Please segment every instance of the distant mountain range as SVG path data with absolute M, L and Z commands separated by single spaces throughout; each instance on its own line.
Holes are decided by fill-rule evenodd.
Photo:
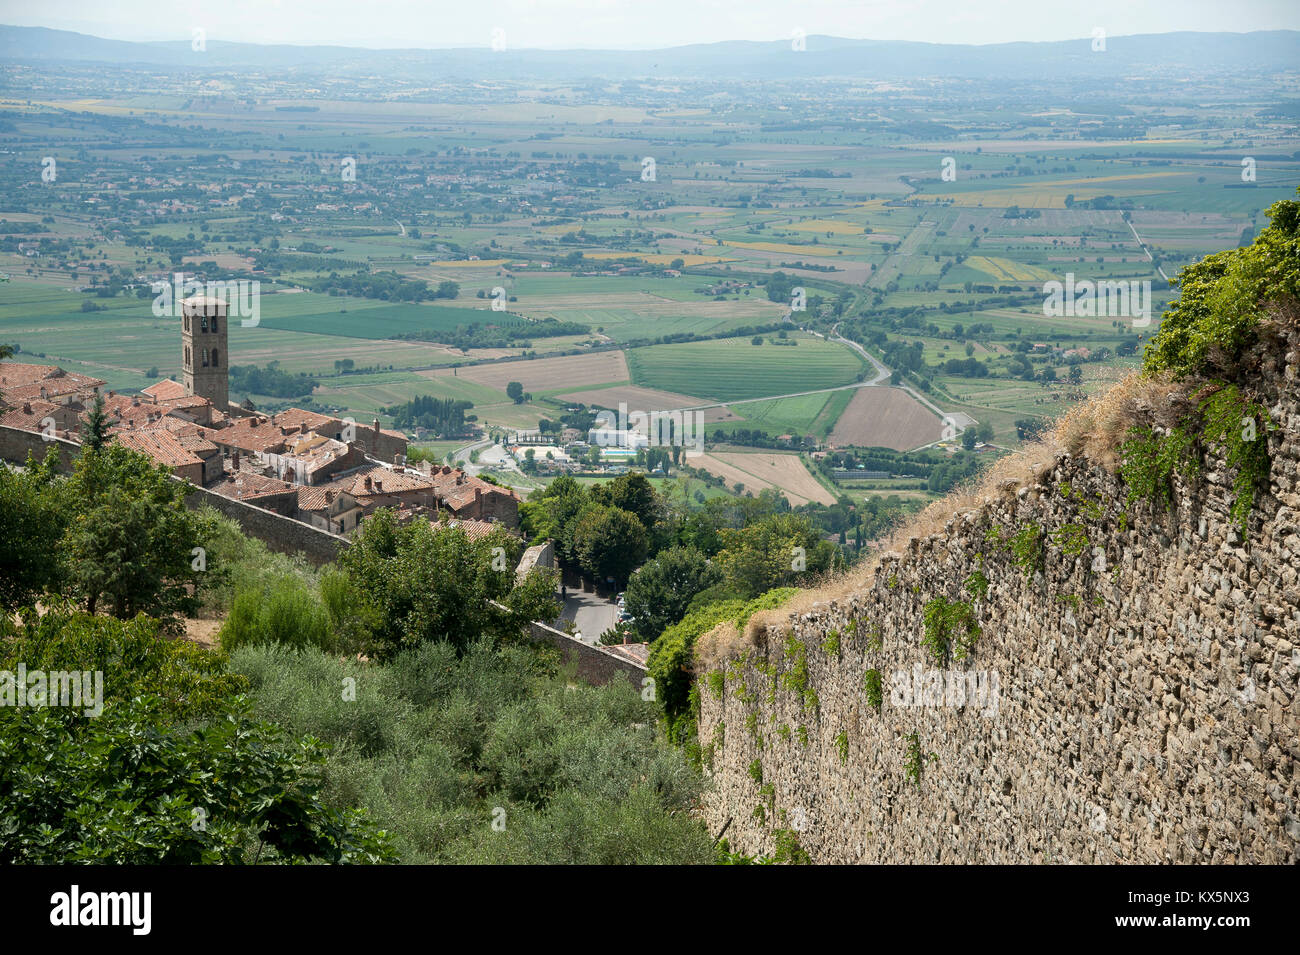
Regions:
M 793 51 L 791 40 L 697 44 L 651 51 L 547 50 L 509 50 L 499 53 L 487 48 L 377 50 L 326 46 L 261 45 L 208 39 L 205 52 L 193 52 L 190 41 L 138 42 L 111 40 L 67 31 L 0 25 L 0 62 L 62 62 L 186 70 L 253 69 L 310 73 L 373 74 L 441 80 L 460 78 L 537 79 L 546 80 L 688 78 L 791 80 L 819 77 L 886 79 L 927 77 L 1041 79 L 1084 78 L 1111 79 L 1155 73 L 1186 71 L 1193 75 L 1227 72 L 1259 73 L 1295 71 L 1300 65 L 1300 31 L 1271 31 L 1240 34 L 1179 32 L 1162 34 L 1107 37 L 1105 52 L 1093 52 L 1091 39 L 1033 43 L 1024 42 L 980 46 L 849 39 L 809 35 L 804 51 Z

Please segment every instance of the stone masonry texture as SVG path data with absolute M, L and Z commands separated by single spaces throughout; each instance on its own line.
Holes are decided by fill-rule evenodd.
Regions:
M 1176 482 L 1172 506 L 1126 502 L 1127 489 L 1117 474 L 1063 454 L 1025 486 L 1010 485 L 949 521 L 943 533 L 912 540 L 903 553 L 884 554 L 873 580 L 859 592 L 818 604 L 738 645 L 700 681 L 699 737 L 712 783 L 704 813 L 715 834 L 725 826 L 733 851 L 773 853 L 778 830 L 791 830 L 815 863 L 1295 863 L 1300 853 L 1296 766 L 1300 743 L 1300 402 L 1296 383 L 1298 345 L 1293 337 L 1262 369 L 1256 392 L 1272 417 L 1270 486 L 1259 490 L 1245 540 L 1229 516 L 1233 476 L 1221 459 L 1205 458 L 1199 478 Z M 926 608 L 937 598 L 968 602 L 981 631 L 965 659 L 936 663 L 922 644 Z M 1033 527 L 1041 529 L 1041 563 L 1021 566 L 1007 540 Z M 882 677 L 878 709 L 864 687 L 869 669 Z

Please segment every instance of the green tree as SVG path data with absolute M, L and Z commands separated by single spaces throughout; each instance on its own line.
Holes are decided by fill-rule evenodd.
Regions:
M 524 389 L 522 384 L 516 381 L 512 381 L 507 384 L 506 393 L 516 404 L 522 403 L 524 399 Z
M 628 613 L 635 618 L 634 629 L 647 642 L 654 640 L 669 626 L 682 618 L 694 597 L 700 592 L 721 582 L 723 574 L 710 563 L 705 555 L 697 549 L 677 546 L 666 549 L 643 565 L 632 577 L 627 588 L 625 603 Z
M 100 451 L 108 442 L 109 422 L 104 410 L 104 397 L 96 392 L 93 402 L 82 420 L 81 437 L 83 448 L 92 451 Z
M 230 700 L 226 718 L 204 728 L 169 728 L 156 697 L 146 696 L 108 708 L 99 719 L 84 720 L 74 733 L 56 709 L 41 707 L 10 708 L 0 721 L 0 863 L 9 864 L 99 863 L 104 864 L 244 864 L 256 862 L 368 862 L 395 861 L 384 835 L 365 826 L 358 813 L 328 809 L 320 797 L 324 749 L 314 741 L 294 742 L 274 725 L 252 719 L 243 700 Z
M 1231 368 L 1245 349 L 1254 341 L 1259 323 L 1267 307 L 1300 300 L 1300 202 L 1283 199 L 1268 209 L 1271 225 L 1261 230 L 1249 246 L 1219 252 L 1181 270 L 1177 279 L 1181 294 L 1164 315 L 1157 334 L 1144 352 L 1144 372 L 1171 371 L 1176 378 L 1198 375 L 1209 377 Z
M 528 501 L 524 502 L 519 509 L 521 526 L 533 541 L 554 540 L 559 554 L 564 560 L 576 562 L 572 546 L 572 536 L 574 520 L 591 499 L 586 489 L 570 476 L 564 475 L 552 481 L 547 487 L 533 492 Z
M 610 505 L 630 512 L 636 516 L 644 528 L 650 530 L 662 519 L 665 510 L 664 503 L 644 473 L 632 472 L 619 476 L 611 481 L 593 488 L 591 495 L 592 500 Z
M 13 670 L 21 661 L 34 670 L 103 673 L 89 707 L 0 707 L 0 864 L 100 863 L 149 864 L 288 862 L 377 862 L 394 858 L 387 839 L 353 811 L 327 808 L 321 796 L 325 758 L 322 746 L 310 740 L 300 742 L 249 715 L 246 676 L 226 671 L 224 656 L 186 641 L 164 639 L 158 621 L 141 616 L 128 621 L 55 609 L 17 622 L 0 617 L 0 669 Z
M 634 569 L 645 559 L 648 545 L 646 531 L 640 520 L 630 512 L 616 507 L 591 503 L 577 516 L 573 534 L 573 549 L 579 565 L 588 573 L 600 580 L 612 579 L 619 587 L 626 582 Z
M 751 598 L 777 587 L 785 586 L 829 569 L 834 552 L 834 544 L 822 539 L 807 516 L 788 513 L 773 515 L 740 529 L 725 529 L 721 531 L 722 549 L 715 558 L 729 584 L 744 597 Z
M 421 521 L 400 524 L 392 511 L 383 508 L 367 519 L 352 545 L 342 554 L 338 564 L 354 586 L 351 610 L 357 619 L 369 622 L 364 640 L 372 657 L 388 658 L 403 648 L 429 641 L 446 641 L 461 650 L 482 635 L 504 637 L 517 634 L 530 620 L 553 620 L 557 615 L 552 572 L 539 570 L 517 589 L 514 574 L 523 544 L 501 529 L 473 542 L 461 528 L 448 528 Z
M 24 470 L 13 469 L 0 462 L 0 608 L 8 610 L 33 604 L 40 595 L 58 589 L 60 578 L 59 545 L 66 523 L 66 513 L 57 483 L 58 451 L 51 448 L 42 462 L 29 457 Z
M 206 571 L 205 549 L 212 529 L 210 520 L 185 509 L 186 484 L 173 479 L 166 467 L 155 466 L 148 457 L 114 444 L 97 451 L 84 448 L 66 487 L 72 512 L 62 542 L 67 559 L 66 585 L 93 612 L 106 600 L 115 616 L 126 618 L 141 612 L 164 616 L 196 610 Z

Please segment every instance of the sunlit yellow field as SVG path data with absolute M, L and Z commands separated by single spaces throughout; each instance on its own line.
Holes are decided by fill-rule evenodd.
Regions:
M 996 279 L 1007 281 L 1047 281 L 1054 278 L 1053 274 L 1038 266 L 1015 262 L 1005 258 L 981 256 L 969 256 L 964 260 L 964 264 L 990 275 Z

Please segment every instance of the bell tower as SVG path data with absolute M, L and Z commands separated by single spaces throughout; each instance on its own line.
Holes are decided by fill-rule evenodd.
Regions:
M 182 301 L 182 382 L 187 394 L 197 395 L 208 399 L 215 410 L 224 414 L 228 411 L 227 336 L 227 302 L 219 297 L 195 296 Z

